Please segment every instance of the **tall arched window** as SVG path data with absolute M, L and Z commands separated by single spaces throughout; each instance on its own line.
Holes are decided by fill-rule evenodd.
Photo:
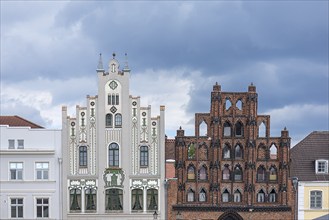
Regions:
M 118 144 L 114 143 L 111 143 L 109 147 L 109 167 L 114 166 L 114 167 L 118 167 L 119 165 L 119 148 Z
M 266 127 L 265 122 L 263 122 L 259 125 L 258 132 L 258 136 L 261 137 L 266 137 Z
M 242 159 L 242 149 L 240 145 L 238 145 L 240 144 L 236 145 L 235 150 L 234 154 L 235 152 L 235 159 Z
M 110 114 L 106 114 L 106 127 L 112 127 L 113 125 L 113 118 L 112 114 L 108 113 Z
M 140 149 L 140 166 L 148 166 L 148 147 L 146 146 L 141 146 Z
M 257 172 L 257 181 L 261 182 L 265 181 L 265 168 L 263 166 L 259 166 L 261 167 L 258 167 Z
M 205 121 L 201 121 L 203 122 L 199 125 L 199 136 L 207 136 L 207 123 L 206 125 Z
M 241 202 L 242 201 L 241 198 L 241 194 L 239 190 L 238 189 L 234 191 L 234 202 Z
M 271 166 L 273 167 L 270 167 L 270 168 L 269 172 L 270 170 L 269 180 L 272 181 L 276 181 L 277 179 L 277 172 L 275 168 L 276 167 Z
M 191 164 L 188 168 L 188 175 L 187 173 L 188 180 L 195 180 L 195 169 Z
M 277 159 L 277 149 L 275 145 L 276 144 L 272 144 L 270 148 L 270 159 Z
M 265 202 L 265 194 L 263 190 L 261 189 L 257 194 L 257 202 Z
M 243 101 L 239 100 L 236 102 L 236 108 L 237 106 L 238 110 L 242 110 L 242 102 Z
M 228 167 L 225 167 L 222 172 L 222 179 L 225 180 L 230 180 L 230 171 Z
M 222 194 L 222 202 L 229 202 L 230 193 L 229 192 L 226 188 Z
M 199 201 L 201 202 L 205 202 L 206 200 L 206 191 L 202 188 L 199 194 Z
M 202 166 L 199 170 L 199 180 L 207 180 L 207 170 L 205 166 Z
M 235 166 L 234 175 L 234 180 L 237 181 L 241 181 L 242 179 L 242 171 L 240 167 L 238 165 L 236 168 Z
M 132 210 L 136 211 L 141 210 L 143 210 L 143 190 L 139 189 L 133 189 L 132 192 Z
M 81 190 L 77 188 L 75 188 L 70 190 L 70 210 L 75 211 L 80 211 L 81 209 Z
M 96 195 L 96 189 L 92 188 L 87 188 L 85 191 L 86 200 L 85 202 L 86 206 L 86 210 L 96 210 L 96 200 L 97 202 Z
M 195 194 L 193 190 L 191 189 L 189 189 L 187 195 L 187 201 L 190 202 L 194 202 L 194 198 Z
M 118 114 L 115 115 L 115 127 L 122 127 L 122 115 L 118 113 Z
M 225 105 L 225 109 L 226 111 L 230 108 L 232 104 L 229 98 L 226 98 Z
M 148 189 L 147 192 L 147 209 L 150 210 L 158 210 L 158 190 L 156 189 Z
M 86 167 L 87 165 L 87 147 L 85 146 L 80 146 L 79 149 L 79 166 L 82 167 Z
M 188 146 L 188 159 L 194 159 L 195 157 L 196 148 L 194 143 L 190 143 Z
M 229 159 L 230 157 L 231 151 L 230 150 L 230 146 L 226 144 L 225 143 L 223 150 L 223 159 Z
M 108 210 L 123 210 L 123 190 L 117 189 L 107 189 L 106 192 L 105 202 L 106 204 L 105 209 Z
M 231 135 L 231 124 L 229 122 L 225 122 L 224 125 L 224 136 L 226 137 L 230 137 Z
M 276 193 L 274 189 L 273 188 L 270 192 L 269 197 L 269 202 L 276 202 Z
M 236 123 L 235 126 L 235 135 L 236 137 L 240 137 L 243 136 L 243 125 L 240 121 Z

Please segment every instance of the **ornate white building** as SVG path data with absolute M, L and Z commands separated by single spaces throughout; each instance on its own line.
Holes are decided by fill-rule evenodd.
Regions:
M 98 80 L 98 96 L 87 96 L 87 103 L 86 107 L 76 106 L 76 116 L 72 117 L 68 116 L 66 106 L 62 110 L 62 136 L 63 158 L 63 208 L 64 218 L 72 219 L 76 218 L 103 219 L 152 219 L 157 215 L 158 219 L 165 219 L 165 191 L 164 187 L 165 173 L 165 107 L 160 105 L 160 116 L 151 117 L 151 106 L 145 107 L 140 107 L 140 97 L 129 96 L 129 86 L 130 70 L 127 63 L 121 71 L 114 54 L 108 65 L 108 71 L 104 71 L 101 57 L 97 68 Z

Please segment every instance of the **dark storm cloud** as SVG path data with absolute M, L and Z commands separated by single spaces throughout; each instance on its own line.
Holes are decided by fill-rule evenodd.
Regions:
M 51 87 L 49 80 L 54 81 L 56 88 L 50 88 L 53 104 L 70 103 L 78 100 L 79 94 L 95 94 L 95 83 L 84 83 L 90 79 L 96 79 L 95 69 L 98 61 L 98 53 L 102 53 L 105 70 L 113 52 L 117 53 L 117 58 L 123 66 L 125 58 L 124 53 L 128 53 L 129 65 L 133 74 L 144 74 L 149 77 L 144 81 L 152 81 L 152 74 L 146 74 L 150 69 L 152 73 L 166 72 L 168 78 L 180 77 L 188 81 L 186 91 L 191 99 L 184 106 L 186 112 L 190 114 L 209 111 L 210 100 L 209 96 L 213 85 L 216 81 L 221 84 L 223 91 L 247 91 L 248 85 L 252 82 L 256 85 L 259 96 L 259 113 L 272 112 L 280 120 L 283 108 L 287 112 L 302 108 L 304 114 L 309 115 L 307 122 L 315 125 L 307 128 L 329 130 L 323 121 L 328 121 L 328 115 L 323 113 L 323 106 L 328 105 L 328 1 L 208 1 L 204 2 L 194 1 L 180 2 L 168 1 L 152 2 L 148 1 L 142 2 L 96 1 L 44 2 L 1 2 L 1 77 L 4 82 L 14 86 L 16 81 L 32 81 L 41 78 Z M 290 121 L 288 127 L 293 124 L 294 134 L 305 134 L 304 126 L 296 126 L 300 121 Z M 321 110 L 314 113 L 309 109 L 310 104 Z M 275 126 L 274 130 L 279 131 L 283 124 L 279 121 Z M 172 76 L 180 69 L 183 73 Z M 81 79 L 78 83 L 73 85 L 75 79 Z M 304 121 L 302 115 L 298 120 Z

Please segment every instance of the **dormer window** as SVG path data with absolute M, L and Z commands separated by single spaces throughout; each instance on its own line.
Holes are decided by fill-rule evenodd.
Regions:
M 316 162 L 315 170 L 317 174 L 327 174 L 328 172 L 328 160 L 323 160 L 322 159 L 314 161 Z

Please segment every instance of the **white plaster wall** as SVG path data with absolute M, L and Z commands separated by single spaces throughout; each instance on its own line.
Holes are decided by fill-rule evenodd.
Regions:
M 59 164 L 61 137 L 60 130 L 36 129 L 31 129 L 27 127 L 11 127 L 0 125 L 1 133 L 0 158 L 1 167 L 0 178 L 0 218 L 5 219 L 10 218 L 10 198 L 23 198 L 24 207 L 23 210 L 23 217 L 26 219 L 36 218 L 36 198 L 49 198 L 50 219 L 59 219 L 60 208 L 59 195 L 62 195 L 59 191 L 59 181 L 60 177 L 59 168 Z M 23 180 L 10 180 L 9 165 L 10 162 L 23 162 Z M 35 163 L 37 162 L 49 162 L 49 180 L 36 180 Z M 8 139 L 24 139 L 24 149 L 8 149 Z

